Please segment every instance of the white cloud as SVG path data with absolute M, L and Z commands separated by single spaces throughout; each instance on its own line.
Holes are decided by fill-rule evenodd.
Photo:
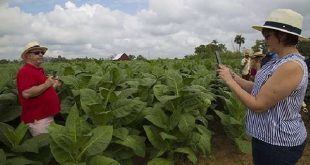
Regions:
M 59 5 L 55 5 L 53 10 L 36 14 L 30 14 L 23 11 L 18 7 L 11 7 L 5 3 L 0 3 L 0 59 L 18 59 L 23 48 L 26 43 L 33 40 L 39 40 L 41 43 L 49 48 L 47 55 L 56 57 L 60 55 L 70 58 L 81 57 L 86 57 L 107 58 L 114 54 L 122 52 L 138 55 L 140 54 L 148 58 L 166 58 L 183 57 L 184 55 L 193 53 L 195 47 L 201 44 L 206 44 L 214 40 L 225 44 L 229 49 L 233 48 L 233 39 L 238 34 L 242 34 L 245 38 L 245 47 L 251 47 L 255 40 L 262 38 L 260 34 L 250 27 L 255 24 L 263 24 L 266 17 L 270 11 L 276 8 L 291 8 L 303 14 L 305 18 L 303 35 L 310 36 L 310 12 L 307 7 L 309 4 L 308 0 L 276 0 L 272 1 L 268 0 L 263 0 L 258 2 L 254 0 L 223 0 L 219 1 L 203 0 L 149 0 L 149 6 L 133 14 L 129 14 L 120 10 L 115 10 L 99 4 L 84 4 L 79 6 L 74 3 L 69 1 L 63 6 Z M 141 0 L 126 0 L 126 3 L 136 3 L 141 2 Z M 122 3 L 120 0 L 114 3 Z

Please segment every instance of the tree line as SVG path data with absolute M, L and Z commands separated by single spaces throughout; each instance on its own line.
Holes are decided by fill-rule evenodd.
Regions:
M 195 50 L 194 55 L 204 58 L 208 57 L 209 55 L 214 53 L 214 51 L 217 51 L 221 53 L 225 53 L 229 52 L 226 47 L 225 44 L 220 43 L 216 40 L 214 40 L 210 43 L 205 45 L 200 45 L 196 47 L 195 46 Z M 297 47 L 299 51 L 306 59 L 309 58 L 310 58 L 310 42 L 306 42 L 302 41 L 298 43 Z M 253 52 L 256 52 L 261 51 L 265 54 L 268 52 L 267 48 L 265 44 L 265 42 L 262 38 L 262 40 L 256 40 L 254 45 L 251 48 Z M 240 54 L 241 50 L 241 46 L 245 43 L 245 39 L 241 34 L 237 34 L 234 39 L 234 44 L 235 42 L 238 46 L 238 51 Z
M 202 44 L 196 47 L 193 55 L 186 55 L 185 58 L 194 58 L 193 56 L 200 58 L 206 58 L 212 54 L 214 54 L 214 51 L 217 51 L 221 53 L 226 53 L 233 54 L 232 52 L 227 49 L 225 44 L 220 43 L 216 40 L 211 40 L 213 41 L 208 44 L 204 45 Z M 108 59 L 100 58 L 98 59 L 94 58 L 90 58 L 86 57 L 82 58 L 68 59 L 60 55 L 57 57 L 46 57 L 46 60 L 52 62 L 74 61 L 92 61 L 96 60 L 103 61 L 101 60 L 106 60 Z M 310 58 L 310 42 L 299 42 L 298 45 L 298 49 L 301 54 L 307 58 Z M 267 53 L 267 48 L 265 44 L 264 40 L 256 40 L 254 45 L 250 48 L 254 51 L 252 52 L 262 51 L 263 53 Z M 238 51 L 240 55 L 241 50 L 241 46 L 245 43 L 245 38 L 241 35 L 243 34 L 237 34 L 234 39 L 234 44 L 235 42 L 238 46 Z M 129 59 L 132 60 L 148 60 L 142 55 L 129 55 Z M 0 64 L 13 63 L 18 63 L 21 61 L 15 60 L 14 60 L 1 59 Z

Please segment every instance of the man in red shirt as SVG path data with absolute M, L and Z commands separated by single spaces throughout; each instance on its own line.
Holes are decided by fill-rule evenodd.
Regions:
M 43 62 L 43 56 L 47 50 L 46 46 L 42 48 L 38 42 L 34 41 L 27 44 L 21 56 L 25 64 L 19 70 L 16 77 L 19 100 L 22 107 L 21 120 L 29 126 L 29 129 L 32 135 L 35 136 L 43 133 L 47 133 L 47 127 L 54 121 L 53 116 L 60 112 L 60 106 L 58 97 L 55 89 L 62 84 L 51 76 L 47 77 L 44 72 L 44 70 L 40 66 Z

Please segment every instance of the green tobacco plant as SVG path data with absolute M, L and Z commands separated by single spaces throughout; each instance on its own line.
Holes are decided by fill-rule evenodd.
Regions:
M 30 152 L 37 153 L 39 152 L 39 148 L 48 144 L 48 138 L 44 134 L 39 136 L 36 136 L 32 138 L 28 138 L 24 139 L 27 131 L 28 130 L 28 126 L 22 123 L 20 123 L 16 129 L 5 123 L 0 123 L 0 141 L 8 147 L 11 151 L 16 152 Z
M 200 153 L 206 154 L 211 152 L 211 132 L 207 129 L 208 123 L 206 113 L 208 108 L 211 104 L 213 98 L 212 94 L 208 94 L 208 92 L 204 87 L 197 85 L 186 85 L 180 73 L 173 71 L 167 71 L 162 84 L 155 85 L 153 88 L 155 97 L 158 101 L 153 108 L 146 109 L 144 110 L 145 118 L 154 125 L 144 125 L 143 127 L 149 141 L 154 148 L 151 152 L 150 156 L 152 160 L 151 162 L 161 161 L 163 160 L 157 158 L 167 158 L 170 160 L 174 160 L 177 155 L 186 155 L 188 160 L 195 164 L 196 164 L 197 159 L 196 155 Z
M 20 115 L 21 109 L 21 108 L 18 102 L 18 96 L 15 84 L 15 80 L 12 75 L 13 75 L 12 71 L 6 70 L 8 71 L 2 74 L 1 75 L 2 80 L 0 80 L 0 122 L 7 122 L 11 121 L 15 119 Z
M 111 142 L 113 130 L 112 126 L 99 126 L 93 129 L 85 120 L 80 117 L 76 108 L 72 108 L 67 119 L 65 126 L 53 124 L 49 127 L 49 134 L 52 140 L 50 145 L 51 151 L 54 157 L 58 163 L 63 164 L 69 163 L 73 164 L 84 163 L 93 156 L 104 153 L 103 152 Z
M 4 159 L 7 165 L 8 164 L 40 164 L 45 162 L 46 164 L 50 159 L 49 153 L 50 152 L 41 150 L 42 148 L 47 146 L 49 142 L 48 134 L 44 134 L 30 138 L 28 138 L 25 136 L 28 129 L 28 126 L 22 123 L 21 122 L 15 130 L 12 126 L 11 126 L 5 123 L 0 123 L 0 140 L 5 146 L 2 151 L 3 153 L 5 152 L 4 156 L 2 153 L 2 159 Z M 40 155 L 45 157 L 47 159 L 42 159 L 42 157 L 37 157 L 37 155 Z
M 121 164 L 114 160 L 108 157 L 104 156 L 95 156 L 93 157 L 89 160 L 88 160 L 86 164 L 89 165 L 121 165 Z
M 143 164 L 134 161 L 143 159 L 143 163 L 154 164 L 173 164 L 184 161 L 191 161 L 194 165 L 197 161 L 197 155 L 205 155 L 211 153 L 211 133 L 208 129 L 210 116 L 206 112 L 214 107 L 222 109 L 226 105 L 225 96 L 218 91 L 216 85 L 221 85 L 218 81 L 214 81 L 216 75 L 215 70 L 215 60 L 213 56 L 207 59 L 193 58 L 198 60 L 178 59 L 170 59 L 119 61 L 97 60 L 90 59 L 84 60 L 80 59 L 54 63 L 48 62 L 42 64 L 48 74 L 55 72 L 63 82 L 62 88 L 57 90 L 61 103 L 61 116 L 55 118 L 57 124 L 53 124 L 49 129 L 50 133 L 46 136 L 51 140 L 50 146 L 44 146 L 43 141 L 37 145 L 32 143 L 41 141 L 36 137 L 30 138 L 26 135 L 19 143 L 3 140 L 6 144 L 0 152 L 0 161 L 25 160 L 24 163 L 10 163 L 13 164 L 33 164 L 37 163 L 48 164 L 48 161 L 43 160 L 43 152 L 50 155 L 44 156 L 49 158 L 53 157 L 60 164 L 129 164 Z M 17 93 L 14 79 L 18 68 L 22 64 L 15 64 L 15 68 L 0 65 L 0 71 L 2 78 L 0 82 L 0 121 L 12 124 L 11 129 L 15 130 L 16 120 L 21 110 L 17 100 Z M 223 55 L 223 63 L 233 66 L 239 66 L 240 59 L 233 57 L 228 54 L 226 59 Z M 234 130 L 238 130 L 232 135 L 238 135 L 241 118 L 225 111 L 224 115 L 234 116 Z M 32 154 L 39 155 L 34 158 Z M 220 102 L 218 98 L 223 98 Z M 218 100 L 214 101 L 215 96 Z
M 233 140 L 241 152 L 246 153 L 250 153 L 251 149 L 251 147 L 250 138 L 246 135 L 245 124 L 244 126 L 245 119 L 246 107 L 239 101 L 237 97 L 232 94 L 231 92 L 223 91 L 221 91 L 223 98 L 225 98 L 225 112 L 217 110 L 215 110 L 215 113 L 220 117 L 222 125 L 224 126 L 225 133 Z
M 19 104 L 18 106 L 18 97 L 16 93 L 14 92 L 7 91 L 7 94 L 5 91 L 2 93 L 0 93 L 0 122 L 7 122 L 11 121 L 15 119 L 20 116 L 21 108 Z
M 156 158 L 152 160 L 147 163 L 147 165 L 172 165 L 175 163 L 171 160 L 162 158 Z
M 131 131 L 130 132 L 128 128 L 121 127 L 123 128 L 118 128 L 113 136 L 115 137 L 112 142 L 113 143 L 120 145 L 124 147 L 130 148 L 134 153 L 136 155 L 140 157 L 145 157 L 145 137 L 141 136 L 138 135 L 139 132 L 135 133 Z

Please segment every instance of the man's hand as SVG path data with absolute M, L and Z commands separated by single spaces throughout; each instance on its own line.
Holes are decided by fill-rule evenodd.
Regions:
M 62 81 L 58 79 L 55 79 L 54 82 L 53 86 L 55 89 L 62 86 Z
M 48 89 L 50 86 L 54 86 L 55 82 L 55 79 L 53 78 L 54 77 L 49 75 L 44 84 L 45 84 Z
M 47 87 L 53 86 L 54 89 L 55 87 L 55 89 L 62 86 L 62 82 L 63 81 L 59 80 L 58 76 L 52 75 L 48 75 L 48 78 L 45 83 L 47 84 Z

